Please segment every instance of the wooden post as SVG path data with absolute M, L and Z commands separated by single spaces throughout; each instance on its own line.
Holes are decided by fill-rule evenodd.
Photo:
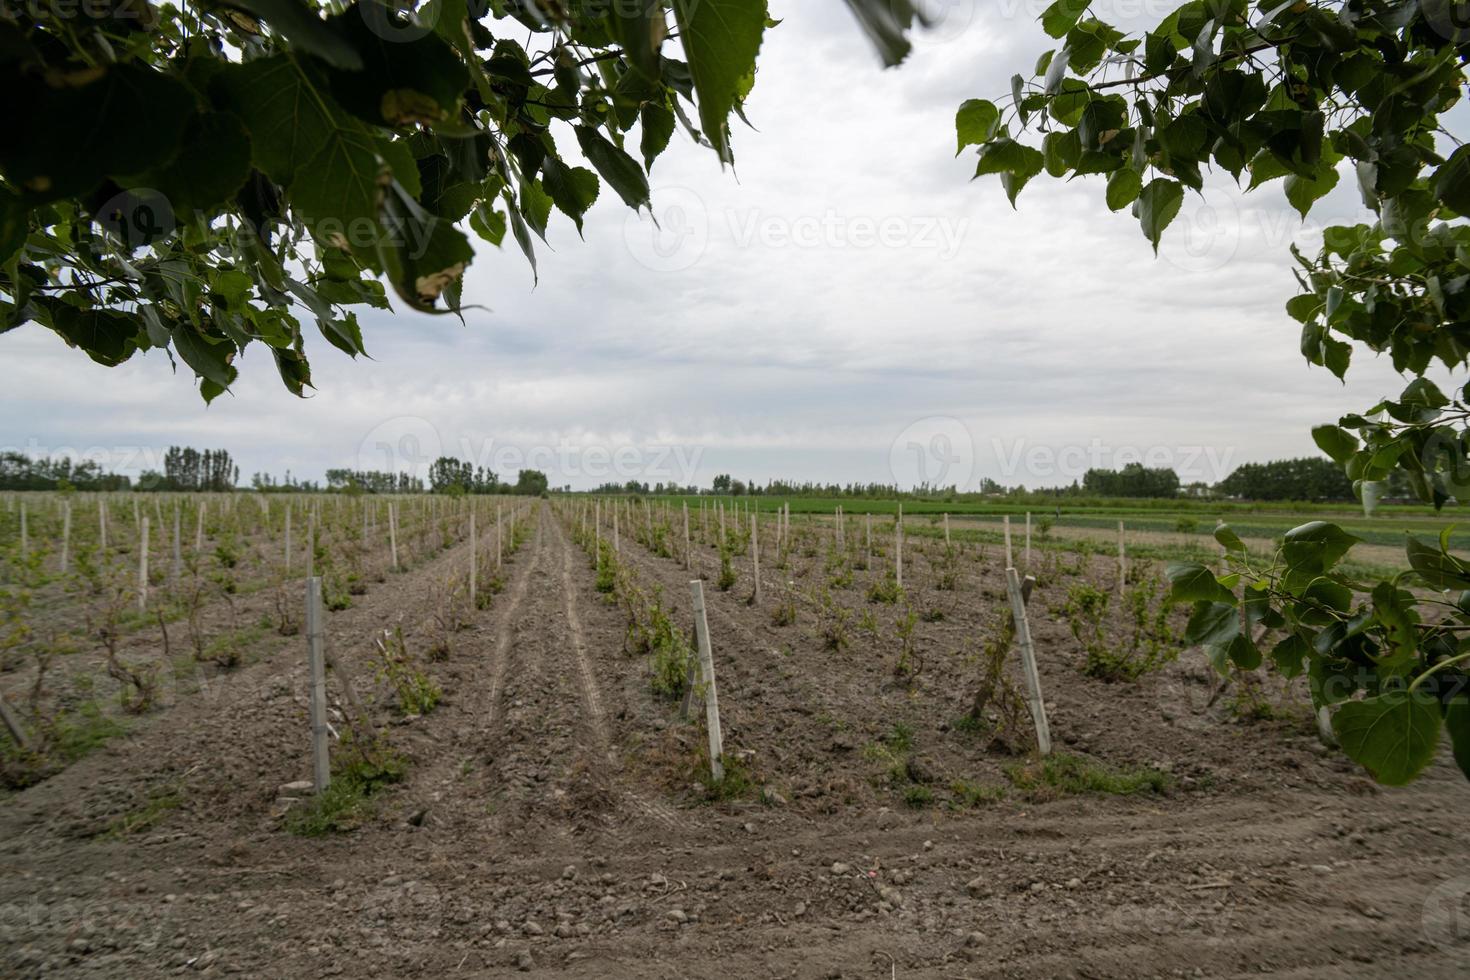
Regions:
M 478 546 L 475 510 L 472 506 L 469 516 L 470 561 L 469 578 L 469 598 L 472 609 L 476 607 L 478 563 Z
M 1024 567 L 1028 569 L 1031 559 L 1032 523 L 1031 518 L 1031 514 L 1028 510 L 1025 515 L 1025 534 L 1024 557 Z
M 903 585 L 903 519 L 902 506 L 901 502 L 898 506 L 898 511 L 895 529 L 895 559 L 896 585 L 901 589 Z
M 29 559 L 28 525 L 26 504 L 23 499 L 20 504 L 19 520 L 20 524 L 20 549 L 22 560 Z
M 69 541 L 71 530 L 71 507 L 69 501 L 63 501 L 63 524 L 62 545 L 60 561 L 61 574 L 65 575 L 68 571 L 69 561 Z
M 105 498 L 99 498 L 98 503 L 99 529 L 99 552 L 105 555 L 107 548 L 107 511 Z
M 8 729 L 13 739 L 23 751 L 29 751 L 31 747 L 31 741 L 21 722 L 19 717 L 3 694 L 0 692 L 0 718 Z
M 690 529 L 689 512 L 686 501 L 682 504 L 683 516 L 683 525 L 686 566 L 686 571 L 692 569 L 692 556 L 690 544 Z
M 149 532 L 150 528 L 148 516 L 144 515 L 141 520 L 138 577 L 138 603 L 140 611 L 146 611 L 148 590 Z
M 325 687 L 325 666 L 320 577 L 307 577 L 306 600 L 306 620 L 309 679 L 309 710 L 311 734 L 311 752 L 314 788 L 317 794 L 325 792 L 330 782 L 330 772 Z
M 759 548 L 758 525 L 756 515 L 753 511 L 750 515 L 750 536 L 754 585 L 754 602 L 759 605 L 761 597 L 761 588 L 759 564 Z
M 866 557 L 870 562 L 873 553 L 872 548 L 872 541 L 871 512 L 865 514 L 865 535 Z
M 943 525 L 946 549 L 950 548 L 951 542 L 950 527 L 949 516 L 947 512 L 943 516 Z
M 1118 592 L 1120 599 L 1124 596 L 1126 588 L 1126 556 L 1124 523 L 1121 519 L 1118 523 Z
M 292 562 L 292 506 L 288 500 L 285 517 L 285 534 L 284 551 L 285 573 L 289 578 Z
M 207 505 L 207 500 L 201 499 L 199 505 L 196 517 L 196 529 L 195 550 L 196 556 L 202 554 L 204 542 L 204 528 Z
M 700 681 L 705 704 L 712 780 L 717 783 L 722 781 L 724 775 L 722 741 L 717 691 L 711 644 L 704 600 L 702 581 L 696 579 L 690 582 L 694 613 Z
M 1013 567 L 1007 567 L 1006 572 L 1007 586 L 1018 643 L 1021 653 L 1024 679 L 1026 684 L 1026 697 L 1036 730 L 1038 749 L 1039 754 L 1044 757 L 1051 753 L 1049 727 L 1042 695 L 1034 647 L 1026 612 L 1026 600 L 1019 575 Z
M 600 561 L 601 527 L 600 528 L 601 506 L 600 499 L 594 502 L 594 552 L 593 559 L 595 564 Z
M 181 523 L 181 514 L 176 501 L 173 513 L 173 558 L 171 574 L 172 581 L 176 583 L 180 581 L 182 577 Z
M 614 506 L 613 511 L 613 534 L 614 552 L 620 554 L 619 507 Z
M 397 512 L 396 503 L 390 502 L 388 508 L 390 548 L 391 556 L 391 566 L 394 571 L 399 571 L 399 563 L 397 541 Z

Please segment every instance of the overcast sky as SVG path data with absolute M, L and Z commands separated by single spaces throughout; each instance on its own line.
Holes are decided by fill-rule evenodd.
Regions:
M 443 452 L 487 465 L 505 477 L 530 464 L 579 489 L 610 479 L 706 484 L 721 471 L 743 478 L 976 484 L 983 477 L 1033 486 L 1073 482 L 1089 465 L 1114 466 L 1139 458 L 1213 483 L 1242 462 L 1315 452 L 1308 429 L 1401 389 L 1389 366 L 1359 349 L 1346 387 L 1299 356 L 1299 328 L 1281 309 L 1295 289 L 1288 267 L 1291 241 L 1314 249 L 1321 224 L 1367 219 L 1347 178 L 1304 226 L 1286 205 L 1279 181 L 1245 199 L 1227 176 L 1188 201 L 1157 260 L 1132 217 L 1103 207 L 1101 177 L 1064 184 L 1039 176 L 1011 209 L 995 176 L 972 181 L 973 155 L 955 157 L 954 110 L 967 97 L 999 98 L 1051 43 L 1034 20 L 1043 3 L 950 0 L 943 21 L 900 69 L 884 71 L 842 4 L 772 0 L 780 26 L 768 33 L 747 114 L 755 131 L 736 125 L 734 171 L 680 134 L 651 176 L 661 229 L 627 211 L 607 187 L 586 221 L 583 243 L 568 219 L 555 215 L 537 286 L 519 250 L 482 247 L 466 278 L 467 326 L 452 318 L 373 312 L 362 318 L 371 361 L 354 362 L 314 336 L 308 340 L 318 392 L 302 402 L 283 390 L 265 349 L 248 351 L 235 389 L 207 408 L 160 351 L 105 370 L 34 324 L 0 336 L 7 384 L 0 388 L 0 445 L 36 452 L 106 450 L 117 467 L 134 473 L 171 444 L 229 448 L 242 468 L 320 479 L 326 468 L 409 466 Z M 1125 12 L 1157 5 L 1161 17 L 1174 3 L 1117 0 Z

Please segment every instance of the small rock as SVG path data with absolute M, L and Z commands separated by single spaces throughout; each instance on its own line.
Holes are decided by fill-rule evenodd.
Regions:
M 281 797 L 299 797 L 311 794 L 314 790 L 314 783 L 309 780 L 295 781 L 282 785 L 278 788 L 277 795 Z
M 925 840 L 922 846 L 925 851 L 929 851 L 934 848 L 934 844 L 932 840 Z
M 883 901 L 896 908 L 902 906 L 903 902 L 902 894 L 897 888 L 885 885 L 879 888 L 879 896 Z
M 1074 877 L 1065 882 L 1068 889 L 1075 889 L 1080 887 L 1082 883 L 1080 878 Z
M 967 883 L 966 888 L 969 895 L 973 898 L 979 898 L 983 896 L 987 890 L 987 882 L 981 877 L 976 877 Z
M 672 909 L 667 913 L 666 918 L 679 924 L 683 924 L 688 921 L 688 915 L 681 909 Z
M 983 933 L 979 931 L 970 931 L 965 938 L 965 944 L 970 947 L 977 947 L 983 945 L 987 940 L 987 936 Z
M 533 920 L 528 920 L 522 927 L 525 934 L 532 936 L 540 936 L 544 934 L 544 930 L 542 926 Z
M 531 953 L 529 949 L 523 949 L 517 954 L 516 963 L 517 969 L 523 972 L 530 971 L 534 965 L 534 961 Z
M 1033 893 L 1039 893 L 1045 890 L 1046 886 L 1043 882 L 1036 881 L 1031 883 L 1030 890 Z
M 831 872 L 833 875 L 844 876 L 850 874 L 852 870 L 851 866 L 842 862 L 834 862 L 831 867 Z
M 563 870 L 561 876 L 563 880 L 574 880 L 577 876 L 577 868 L 573 865 L 568 865 Z

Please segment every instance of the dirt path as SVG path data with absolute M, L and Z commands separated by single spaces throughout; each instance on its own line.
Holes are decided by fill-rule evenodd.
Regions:
M 1037 631 L 1058 742 L 1117 762 L 1155 756 L 1170 766 L 1181 786 L 1162 795 L 1010 798 L 969 809 L 905 808 L 864 753 L 900 719 L 913 725 L 914 754 L 947 778 L 995 779 L 998 762 L 944 725 L 965 695 L 967 666 L 939 652 L 915 689 L 889 684 L 890 650 L 863 638 L 842 654 L 823 650 L 807 621 L 779 628 L 740 594 L 709 590 L 729 751 L 749 751 L 749 773 L 779 796 L 711 805 L 691 781 L 700 732 L 648 688 L 647 664 L 624 653 L 622 613 L 596 593 L 588 562 L 544 505 L 532 536 L 508 567 L 508 588 L 454 637 L 448 660 L 431 666 L 447 698 L 430 716 L 392 723 L 389 735 L 412 759 L 407 782 L 386 794 L 376 817 L 351 834 L 306 840 L 272 823 L 273 787 L 304 770 L 304 710 L 292 690 L 298 669 L 264 665 L 208 703 L 181 705 L 137 737 L 7 801 L 0 810 L 0 973 L 7 976 L 502 977 L 521 970 L 543 977 L 1046 978 L 1225 977 L 1463 977 L 1470 968 L 1470 832 L 1464 824 L 1470 786 L 1443 761 L 1412 788 L 1382 792 L 1286 722 L 1241 725 L 1186 702 L 1197 675 L 1183 662 L 1154 685 L 1112 686 L 1077 678 L 1071 650 L 1051 625 Z M 441 565 L 395 578 L 392 594 L 332 619 L 337 643 L 404 614 L 410 643 L 423 642 L 410 613 L 428 609 Z M 183 803 L 146 831 L 122 838 L 91 834 L 102 800 L 139 797 L 163 774 L 180 774 Z M 983 626 L 992 569 L 974 569 L 953 618 L 933 625 L 932 644 Z M 623 553 L 688 619 L 687 576 L 681 562 L 653 558 L 625 539 Z

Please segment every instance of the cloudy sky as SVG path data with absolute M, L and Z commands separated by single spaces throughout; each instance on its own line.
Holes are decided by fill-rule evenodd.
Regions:
M 320 479 L 326 468 L 406 466 L 444 452 L 490 466 L 504 476 L 530 464 L 579 489 L 613 478 L 705 484 L 720 471 L 744 478 L 977 484 L 982 477 L 1032 486 L 1073 482 L 1089 465 L 1114 466 L 1137 459 L 1213 483 L 1241 462 L 1314 452 L 1308 429 L 1400 389 L 1389 367 L 1360 349 L 1346 387 L 1299 356 L 1299 329 L 1281 310 L 1294 291 L 1287 249 L 1292 240 L 1313 248 L 1321 224 L 1364 219 L 1349 179 L 1303 225 L 1286 206 L 1279 182 L 1244 198 L 1227 177 L 1188 202 L 1156 259 L 1131 216 L 1106 212 L 1099 178 L 1065 184 L 1038 177 L 1012 210 L 994 176 L 972 181 L 973 157 L 955 157 L 954 110 L 967 97 L 999 98 L 1051 43 L 1034 20 L 1044 5 L 1016 0 L 948 0 L 942 21 L 900 69 L 885 71 L 841 4 L 772 0 L 780 26 L 768 33 L 747 114 L 755 129 L 736 129 L 734 171 L 680 135 L 651 175 L 660 227 L 630 214 L 606 187 L 579 240 L 569 220 L 552 218 L 552 251 L 541 249 L 539 286 L 518 251 L 482 247 L 466 281 L 467 326 L 452 318 L 372 313 L 363 320 L 371 361 L 352 361 L 320 341 L 311 348 L 317 392 L 304 402 L 285 393 L 264 350 L 246 354 L 235 390 L 208 407 L 159 352 L 108 371 L 33 325 L 0 336 L 7 383 L 0 390 L 0 445 L 34 452 L 107 450 L 117 467 L 134 472 L 172 443 L 229 448 L 247 479 L 256 470 Z M 1159 0 L 1118 0 L 1129 11 L 1173 9 Z

